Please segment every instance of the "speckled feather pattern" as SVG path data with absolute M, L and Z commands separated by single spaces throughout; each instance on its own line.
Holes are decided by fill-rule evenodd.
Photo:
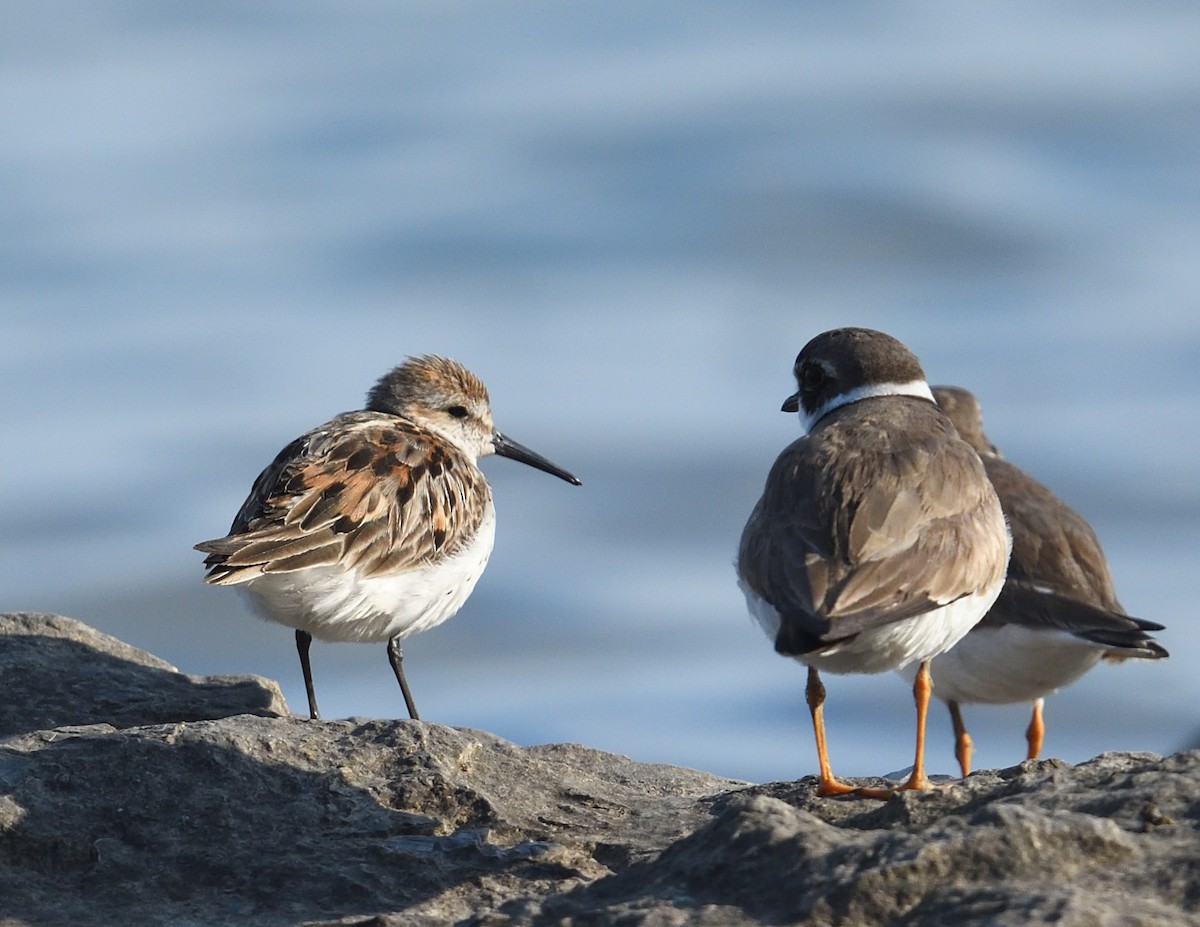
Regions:
M 492 496 L 482 472 L 466 454 L 434 433 L 410 421 L 376 412 L 358 412 L 340 416 L 293 441 L 259 477 L 226 538 L 207 542 L 200 548 L 208 553 L 209 582 L 219 584 L 245 583 L 265 573 L 287 572 L 335 564 L 373 576 L 413 570 L 453 555 L 477 532 Z
M 290 443 L 258 477 L 226 536 L 196 545 L 206 553 L 207 582 L 246 589 L 258 614 L 325 640 L 382 642 L 428 628 L 452 616 L 469 596 L 489 559 L 495 533 L 492 491 L 475 461 L 496 451 L 500 437 L 493 426 L 486 388 L 467 368 L 443 357 L 414 357 L 384 376 L 368 394 L 367 409 L 337 416 Z

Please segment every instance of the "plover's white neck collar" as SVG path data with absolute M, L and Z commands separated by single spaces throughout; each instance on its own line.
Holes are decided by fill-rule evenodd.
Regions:
M 905 383 L 882 383 L 863 385 L 832 397 L 812 412 L 808 413 L 801 407 L 799 417 L 805 432 L 810 432 L 820 419 L 835 409 L 864 399 L 885 396 L 910 396 L 935 402 L 933 394 L 926 380 L 915 380 Z

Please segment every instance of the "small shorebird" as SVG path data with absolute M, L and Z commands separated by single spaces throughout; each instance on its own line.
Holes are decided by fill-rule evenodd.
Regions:
M 313 637 L 332 641 L 387 642 L 388 656 L 412 719 L 419 717 L 403 672 L 400 642 L 407 635 L 433 627 L 454 615 L 468 598 L 488 561 L 493 546 L 495 519 L 491 488 L 477 465 L 478 458 L 495 453 L 530 465 L 579 486 L 578 478 L 494 429 L 486 386 L 461 364 L 438 356 L 413 357 L 381 378 L 367 396 L 366 410 L 342 414 L 291 442 L 258 477 L 226 536 L 195 545 L 206 554 L 207 583 L 243 587 L 261 616 L 294 629 L 312 719 L 319 719 L 308 651 Z
M 981 409 L 975 396 L 959 387 L 933 387 L 934 397 L 964 439 L 977 451 L 996 490 L 1011 529 L 1013 544 L 1006 582 L 990 612 L 954 648 L 936 659 L 932 667 L 936 694 L 947 703 L 955 732 L 956 754 L 963 776 L 970 773 L 972 744 L 962 718 L 960 703 L 1033 703 L 1032 717 L 1026 733 L 1029 759 L 1038 758 L 1044 737 L 1043 698 L 1080 677 L 1102 659 L 1120 662 L 1127 658 L 1161 659 L 1169 655 L 1147 632 L 1162 630 L 1161 625 L 1128 616 L 1117 599 L 1104 554 L 1092 526 L 1045 487 L 1000 455 L 983 431 Z
M 917 358 L 899 340 L 870 329 L 846 328 L 819 334 L 803 348 L 793 368 L 800 389 L 783 403 L 783 412 L 798 412 L 807 433 L 784 450 L 775 463 L 741 538 L 736 570 L 749 610 L 775 642 L 776 651 L 808 665 L 806 694 L 817 744 L 820 795 L 856 794 L 883 799 L 900 790 L 931 788 L 924 771 L 925 718 L 930 694 L 929 660 L 953 646 L 986 613 L 1003 585 L 1010 540 L 1001 507 L 977 454 L 958 435 L 933 398 Z M 918 666 L 913 688 L 917 711 L 916 755 L 911 777 L 895 790 L 857 789 L 834 778 L 827 755 L 822 711 L 826 693 L 818 673 L 879 673 L 911 664 Z

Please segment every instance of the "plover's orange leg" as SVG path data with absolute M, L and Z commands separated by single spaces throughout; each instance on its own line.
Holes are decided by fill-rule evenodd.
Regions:
M 388 640 L 387 651 L 390 663 L 399 684 L 411 720 L 420 720 L 416 707 L 402 668 L 403 652 L 399 642 L 401 637 L 397 636 Z
M 960 706 L 957 702 L 949 701 L 948 708 L 951 716 L 955 738 L 955 755 L 959 763 L 963 779 L 970 774 L 973 744 L 962 717 Z
M 827 694 L 816 669 L 809 666 L 806 690 L 806 700 L 810 711 L 816 742 L 819 766 L 819 783 L 816 795 L 824 797 L 854 793 L 858 791 L 855 787 L 837 780 L 832 774 L 828 758 L 823 719 L 823 704 Z
M 919 671 L 914 681 L 913 691 L 917 712 L 917 728 L 915 758 L 913 769 L 908 780 L 904 783 L 891 789 L 858 789 L 857 794 L 863 797 L 886 800 L 898 792 L 912 790 L 928 790 L 934 787 L 925 774 L 924 755 L 927 710 L 933 687 L 929 671 L 929 660 L 921 662 Z
M 1038 698 L 1034 703 L 1032 717 L 1026 732 L 1027 744 L 1028 744 L 1027 759 L 1037 759 L 1041 751 L 1044 738 L 1044 730 L 1043 711 L 1044 699 Z

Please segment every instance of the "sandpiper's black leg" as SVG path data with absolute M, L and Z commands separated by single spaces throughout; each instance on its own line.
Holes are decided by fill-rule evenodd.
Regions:
M 312 677 L 309 654 L 309 650 L 312 640 L 311 634 L 302 630 L 296 630 L 295 635 L 297 649 L 301 663 L 311 720 L 320 720 L 320 715 L 316 700 Z
M 403 652 L 399 642 L 401 637 L 397 636 L 390 639 L 387 646 L 389 660 L 401 689 L 405 703 L 411 719 L 420 721 L 419 716 L 402 668 Z

